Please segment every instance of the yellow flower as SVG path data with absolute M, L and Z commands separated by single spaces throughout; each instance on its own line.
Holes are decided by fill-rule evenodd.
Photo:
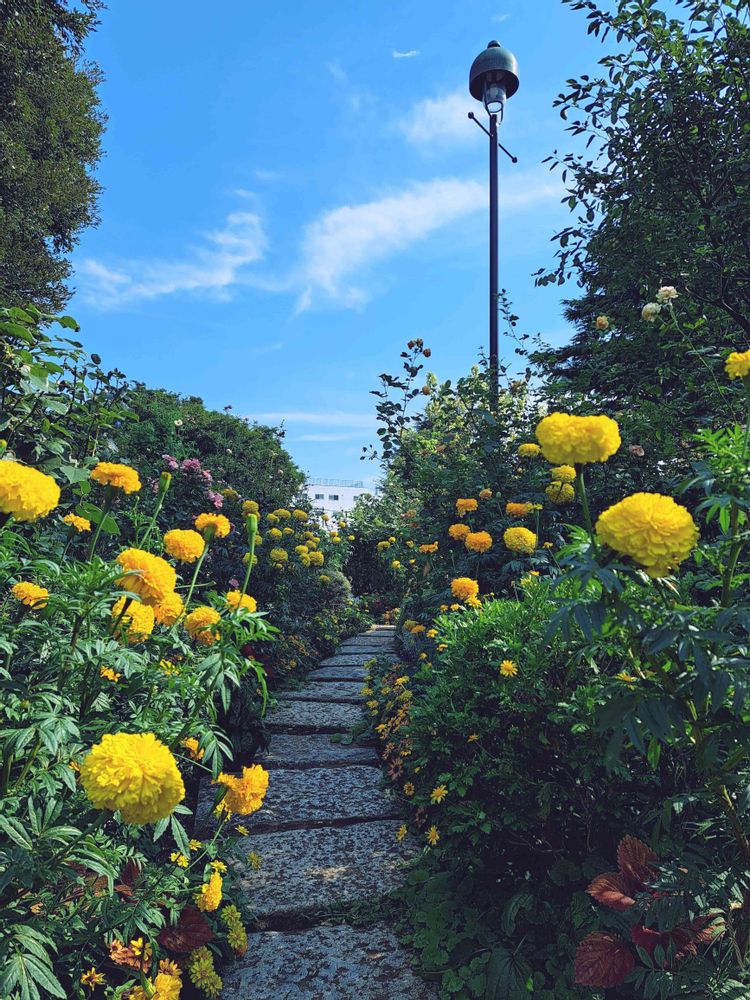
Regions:
M 173 558 L 186 563 L 193 563 L 203 554 L 205 547 L 204 538 L 195 530 L 171 529 L 165 533 L 163 540 L 166 551 Z
M 386 540 L 381 540 L 383 541 L 378 542 L 376 546 L 377 551 L 381 552 L 387 550 L 390 546 L 390 542 Z
M 273 548 L 270 552 L 270 558 L 272 562 L 281 565 L 287 563 L 289 556 L 285 549 L 278 548 Z
M 621 442 L 618 425 L 614 420 L 606 416 L 577 416 L 556 412 L 540 420 L 535 431 L 546 460 L 555 463 L 572 465 L 606 461 L 619 449 Z
M 154 606 L 154 612 L 155 620 L 158 624 L 169 627 L 179 620 L 182 616 L 184 612 L 184 604 L 180 595 L 175 591 L 165 597 L 163 601 Z
M 201 946 L 190 953 L 186 966 L 191 980 L 196 987 L 204 992 L 211 1000 L 215 1000 L 220 996 L 223 984 L 221 979 L 215 971 L 213 956 L 206 946 Z
M 101 742 L 95 745 L 80 764 L 81 784 L 95 808 L 121 812 L 123 822 L 131 824 L 151 823 L 168 816 L 185 795 L 184 785 L 172 753 L 151 733 L 133 734 L 119 733 L 104 735 Z
M 283 537 L 283 533 L 280 529 L 276 528 L 271 528 L 268 532 L 268 536 L 273 539 L 277 540 Z
M 216 910 L 220 904 L 222 899 L 222 893 L 223 881 L 221 875 L 215 871 L 211 874 L 208 883 L 203 884 L 195 898 L 196 904 L 201 911 L 208 912 L 212 912 Z
M 478 734 L 472 734 L 467 738 L 467 743 L 478 742 L 479 738 Z
M 452 579 L 451 586 L 451 591 L 454 597 L 462 601 L 466 601 L 472 598 L 477 598 L 479 591 L 478 582 L 470 578 L 462 577 Z
M 391 563 L 391 568 L 397 570 L 401 568 L 401 562 L 398 560 L 393 560 Z
M 234 905 L 225 906 L 221 913 L 220 918 L 227 928 L 227 942 L 232 949 L 236 957 L 243 955 L 247 949 L 248 943 L 247 934 L 238 909 Z
M 300 509 L 296 509 L 292 512 L 292 516 L 297 520 L 301 522 L 306 522 L 308 519 L 308 513 Z
M 180 675 L 180 670 L 170 661 L 162 658 L 159 663 L 159 667 L 166 676 Z
M 190 851 L 194 851 L 198 850 L 203 846 L 201 840 L 191 839 L 189 842 L 189 847 Z
M 204 755 L 204 750 L 199 748 L 199 741 L 194 737 L 186 737 L 181 742 L 181 746 L 187 750 L 190 757 L 195 761 L 201 761 Z
M 189 864 L 189 859 L 183 854 L 177 851 L 175 851 L 170 854 L 170 860 L 175 863 L 178 867 L 187 868 Z
M 73 513 L 69 513 L 62 519 L 64 523 L 68 524 L 75 532 L 80 533 L 91 531 L 91 524 L 90 520 L 79 516 Z
M 464 540 L 465 547 L 469 550 L 479 553 L 487 552 L 492 546 L 493 542 L 492 536 L 487 531 L 481 531 L 477 532 L 471 532 L 467 534 Z
M 260 870 L 262 866 L 262 857 L 257 851 L 249 851 L 246 857 L 248 862 L 252 868 L 256 871 Z M 239 825 L 236 829 L 239 831 L 246 828 L 240 828 Z
M 182 984 L 178 968 L 174 966 L 177 970 L 176 974 L 159 971 L 148 988 L 137 986 L 128 993 L 128 1000 L 179 1000 Z
M 551 479 L 556 482 L 572 484 L 575 480 L 576 476 L 576 471 L 574 467 L 570 465 L 561 465 L 550 469 L 550 475 Z
M 440 544 L 436 541 L 432 543 L 423 544 L 419 546 L 419 552 L 425 554 L 430 554 L 436 552 Z
M 225 596 L 225 603 L 233 609 L 242 608 L 250 612 L 255 612 L 257 609 L 257 602 L 251 595 L 243 595 L 239 590 L 231 590 Z
M 406 782 L 403 787 L 404 794 L 408 797 L 412 797 L 415 793 L 415 785 L 411 782 Z
M 603 315 L 599 315 L 596 319 L 595 323 L 597 330 L 607 330 L 609 327 L 609 320 L 607 316 Z
M 430 797 L 431 802 L 434 804 L 440 804 L 448 794 L 448 790 L 446 786 L 441 784 L 432 790 Z
M 743 352 L 734 352 L 730 353 L 725 362 L 725 371 L 730 379 L 741 378 L 746 378 L 750 372 L 750 350 Z
M 274 525 L 278 523 L 279 519 L 275 513 L 272 512 L 266 515 L 267 523 Z
M 505 512 L 507 516 L 518 518 L 527 516 L 534 508 L 533 504 L 527 502 L 519 503 L 509 502 L 506 503 Z
M 542 450 L 538 444 L 531 442 L 529 443 L 523 443 L 518 447 L 517 452 L 520 457 L 535 457 L 539 455 Z
M 396 840 L 400 843 L 407 836 L 408 830 L 407 826 L 405 824 L 401 824 L 397 831 L 395 835 Z
M 248 828 L 241 824 L 237 824 L 235 828 L 236 832 L 242 836 L 248 836 L 249 834 Z
M 478 507 L 478 501 L 473 498 L 460 498 L 456 500 L 456 509 L 459 516 L 463 517 L 470 512 L 476 511 Z
M 461 523 L 455 523 L 449 527 L 448 532 L 449 536 L 453 539 L 459 541 L 463 540 L 470 532 L 470 528 L 468 525 Z
M 204 605 L 197 608 L 184 618 L 184 627 L 192 639 L 203 645 L 210 646 L 220 639 L 218 631 L 212 630 L 211 626 L 216 625 L 220 620 L 220 615 L 215 609 Z
M 437 630 L 433 628 L 432 628 L 427 631 L 426 635 L 430 638 L 434 638 L 437 634 Z
M 545 492 L 548 497 L 553 504 L 562 506 L 571 503 L 575 497 L 575 490 L 571 484 L 556 481 L 551 483 L 546 487 Z
M 228 519 L 224 515 L 213 513 L 202 513 L 195 518 L 194 523 L 196 529 L 203 534 L 204 538 L 212 532 L 212 537 L 219 539 L 226 537 L 231 532 L 231 525 Z
M 30 582 L 20 581 L 12 587 L 11 592 L 15 598 L 24 605 L 38 609 L 45 608 L 48 602 L 49 591 L 45 588 Z
M 116 582 L 118 586 L 138 595 L 142 603 L 151 606 L 159 604 L 169 595 L 173 593 L 177 582 L 175 570 L 166 560 L 140 549 L 132 548 L 123 551 L 115 559 L 125 572 Z
M 257 516 L 260 512 L 259 505 L 256 501 L 252 500 L 245 500 L 242 505 L 242 512 L 246 515 L 253 514 Z
M 273 512 L 276 517 L 281 520 L 290 520 L 292 516 L 291 512 L 284 508 L 279 508 Z
M 479 499 L 490 499 L 493 495 L 493 491 L 487 488 L 483 488 L 479 493 Z
M 322 552 L 314 551 L 309 554 L 309 561 L 311 566 L 319 567 L 323 565 L 325 561 L 325 558 Z
M 443 652 L 448 649 L 448 644 L 444 643 L 441 643 L 437 645 L 437 651 L 439 652 Z
M 426 627 L 422 624 L 415 624 L 411 627 L 410 632 L 415 635 L 423 633 L 426 631 Z
M 80 977 L 80 983 L 92 991 L 97 987 L 106 983 L 106 976 L 102 973 L 98 972 L 96 968 L 92 966 L 91 968 Z
M 616 679 L 624 683 L 629 687 L 633 687 L 637 681 L 638 678 L 623 671 L 615 675 L 615 679 Z
M 227 867 L 225 863 L 219 860 L 214 860 L 209 864 L 213 871 L 221 873 L 226 873 Z
M 655 493 L 636 493 L 613 505 L 600 516 L 596 524 L 596 533 L 601 541 L 621 555 L 628 556 L 644 568 L 650 577 L 665 576 L 689 556 L 698 541 L 698 529 L 687 509 L 675 502 L 673 498 Z
M 545 540 L 542 547 L 545 549 L 551 549 L 554 547 L 552 542 L 546 541 Z
M 17 521 L 24 522 L 34 521 L 50 513 L 59 504 L 60 490 L 53 478 L 37 470 L 10 460 L 0 460 L 0 512 L 12 515 Z
M 439 832 L 436 826 L 432 825 L 427 832 L 426 837 L 427 841 L 431 846 L 435 846 L 438 842 L 440 838 Z
M 527 553 L 533 552 L 537 544 L 537 537 L 535 533 L 523 527 L 514 527 L 506 529 L 504 533 L 503 538 L 506 548 L 512 551 Z
M 269 773 L 261 766 L 256 764 L 249 767 L 244 767 L 240 777 L 223 773 L 219 774 L 214 783 L 225 786 L 227 792 L 218 807 L 221 812 L 230 815 L 236 813 L 242 815 L 249 815 L 261 808 L 268 787 Z
M 500 674 L 505 677 L 512 677 L 518 675 L 518 668 L 514 661 L 509 659 L 504 659 L 500 665 Z
M 111 615 L 116 623 L 119 619 L 118 633 L 124 628 L 128 643 L 135 643 L 143 641 L 149 637 L 153 631 L 155 620 L 154 608 L 132 599 L 123 614 L 127 598 L 122 597 L 113 606 Z
M 100 484 L 120 489 L 127 494 L 138 492 L 141 488 L 141 483 L 137 471 L 131 467 L 123 464 L 104 462 L 99 462 L 91 472 L 91 478 Z
M 108 680 L 113 683 L 117 683 L 121 679 L 121 674 L 115 671 L 110 667 L 102 665 L 100 668 L 100 677 Z

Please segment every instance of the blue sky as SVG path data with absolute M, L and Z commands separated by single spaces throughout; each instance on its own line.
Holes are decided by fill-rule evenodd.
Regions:
M 509 103 L 501 139 L 520 159 L 515 167 L 501 155 L 501 282 L 510 292 L 523 329 L 557 342 L 568 337 L 559 302 L 575 288 L 535 289 L 530 273 L 553 259 L 550 237 L 568 218 L 559 181 L 540 161 L 554 149 L 571 145 L 552 103 L 568 77 L 590 71 L 603 51 L 585 32 L 585 19 L 556 0 L 375 2 L 270 4 L 247 0 L 224 0 L 212 8 L 196 1 L 113 0 L 87 50 L 106 75 L 101 98 L 109 120 L 99 178 L 104 186 L 100 226 L 85 233 L 73 257 L 76 292 L 68 309 L 81 323 L 84 344 L 133 378 L 204 399 L 206 405 L 286 426 L 288 448 L 301 467 L 315 476 L 368 479 L 378 473 L 373 464 L 358 461 L 362 446 L 374 437 L 373 396 L 379 372 L 395 370 L 406 339 L 421 336 L 432 349 L 431 367 L 441 379 L 459 377 L 476 359 L 487 338 L 487 139 L 465 115 L 482 110 L 467 92 L 468 69 L 475 55 L 494 37 L 513 50 L 520 64 L 521 89 Z

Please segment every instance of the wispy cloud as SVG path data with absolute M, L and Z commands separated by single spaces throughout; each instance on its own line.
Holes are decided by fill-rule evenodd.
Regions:
M 302 425 L 326 427 L 371 429 L 375 423 L 375 415 L 335 410 L 318 412 L 314 411 L 276 411 L 252 414 L 248 415 L 248 419 L 262 423 L 275 425 L 282 423 L 292 425 Z
M 397 59 L 408 59 L 416 57 L 420 55 L 420 50 L 413 49 L 405 51 L 392 50 L 392 58 Z
M 511 17 L 511 13 L 503 13 L 494 15 L 493 20 L 497 23 L 503 23 Z
M 89 303 L 105 308 L 114 308 L 134 301 L 147 300 L 176 293 L 207 293 L 224 298 L 228 296 L 230 288 L 240 280 L 246 267 L 261 260 L 267 248 L 267 239 L 259 216 L 255 213 L 238 211 L 230 214 L 222 228 L 205 234 L 202 245 L 195 247 L 184 258 L 171 260 L 146 258 L 119 262 L 112 264 L 90 258 L 84 259 L 78 267 L 78 276 L 81 281 L 83 298 Z
M 250 348 L 248 352 L 251 357 L 259 357 L 283 349 L 284 345 L 283 341 L 278 341 L 268 344 L 260 345 Z
M 360 112 L 362 105 L 362 95 L 356 91 L 345 71 L 337 61 L 333 61 L 326 64 L 326 68 L 336 83 L 340 94 L 343 98 L 345 102 L 353 112 Z
M 475 139 L 474 132 L 476 127 L 468 119 L 468 113 L 475 104 L 465 87 L 463 87 L 437 97 L 424 99 L 414 104 L 406 115 L 398 124 L 399 129 L 409 142 L 419 146 L 428 147 L 464 144 Z

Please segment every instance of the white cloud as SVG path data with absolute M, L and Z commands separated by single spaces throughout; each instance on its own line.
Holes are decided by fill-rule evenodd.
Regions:
M 283 341 L 278 341 L 269 344 L 265 344 L 250 348 L 248 353 L 252 357 L 257 357 L 283 349 L 284 345 Z
M 503 23 L 511 17 L 511 13 L 503 13 L 501 14 L 494 15 L 493 20 L 497 23 Z
M 392 58 L 397 59 L 408 59 L 416 57 L 420 55 L 420 50 L 413 49 L 406 51 L 392 50 Z
M 256 213 L 236 211 L 230 214 L 222 228 L 204 235 L 204 245 L 194 248 L 189 258 L 173 260 L 153 259 L 128 260 L 117 264 L 116 268 L 90 258 L 84 259 L 78 268 L 78 276 L 83 279 L 82 293 L 87 302 L 106 308 L 112 308 L 134 301 L 151 299 L 176 293 L 204 292 L 227 298 L 230 288 L 240 280 L 244 268 L 260 260 L 265 253 L 267 242 L 260 218 Z
M 326 427 L 372 428 L 375 423 L 375 415 L 340 411 L 326 411 L 322 412 L 308 411 L 277 411 L 252 414 L 248 416 L 250 420 L 266 424 L 296 424 Z
M 461 88 L 438 97 L 424 99 L 414 104 L 405 118 L 398 123 L 398 127 L 409 142 L 420 146 L 451 145 L 467 143 L 475 139 L 474 132 L 476 127 L 468 118 L 468 112 L 476 105 L 466 88 Z

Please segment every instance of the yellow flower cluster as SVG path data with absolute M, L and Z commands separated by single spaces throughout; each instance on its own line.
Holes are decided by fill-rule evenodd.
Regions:
M 131 467 L 123 464 L 106 462 L 99 462 L 91 472 L 91 478 L 99 484 L 119 489 L 128 494 L 139 491 L 142 485 L 137 471 Z
M 80 533 L 89 532 L 91 529 L 91 524 L 90 520 L 72 513 L 69 513 L 62 519 L 64 523 L 70 526 L 75 532 Z
M 260 511 L 259 506 L 257 502 L 253 500 L 245 500 L 242 505 L 242 511 L 246 516 L 252 514 L 257 516 Z
M 100 677 L 116 684 L 121 678 L 121 674 L 107 666 L 103 665 L 100 668 Z
M 199 762 L 204 757 L 204 750 L 200 748 L 198 740 L 194 737 L 186 737 L 181 742 L 181 744 L 187 751 L 192 760 Z
M 277 548 L 273 548 L 270 552 L 270 556 L 271 562 L 281 566 L 282 565 L 287 563 L 289 556 L 285 549 Z
M 473 498 L 460 498 L 456 500 L 456 510 L 459 516 L 463 517 L 468 513 L 476 511 L 478 507 L 478 501 Z
M 192 639 L 203 645 L 209 646 L 214 644 L 219 638 L 219 633 L 211 628 L 220 621 L 220 614 L 212 607 L 205 605 L 196 608 L 184 618 L 184 627 Z
M 255 612 L 257 609 L 257 602 L 251 595 L 244 595 L 238 590 L 231 590 L 225 596 L 225 601 L 228 606 L 234 609 L 242 608 L 250 612 Z
M 521 518 L 526 516 L 534 510 L 534 504 L 527 502 L 508 502 L 506 504 L 505 511 L 506 515 L 516 518 Z
M 50 513 L 59 504 L 60 490 L 53 478 L 37 470 L 10 460 L 0 460 L 0 512 L 11 515 L 19 522 L 31 522 Z
M 218 871 L 213 871 L 208 882 L 203 884 L 200 888 L 195 898 L 196 905 L 201 911 L 208 912 L 212 912 L 218 909 L 222 899 L 223 880 Z
M 197 531 L 181 529 L 171 529 L 165 533 L 163 538 L 165 549 L 169 556 L 179 561 L 187 563 L 193 563 L 203 554 L 205 547 L 204 539 Z
M 325 559 L 323 553 L 318 551 L 314 551 L 309 553 L 309 559 L 310 565 L 317 567 L 323 566 Z
M 546 459 L 551 462 L 572 465 L 606 461 L 619 449 L 621 442 L 618 425 L 612 418 L 605 416 L 577 416 L 559 412 L 555 412 L 540 421 L 536 429 L 536 435 Z
M 229 816 L 236 813 L 242 815 L 249 815 L 261 808 L 268 786 L 269 776 L 267 771 L 260 765 L 253 765 L 249 767 L 244 767 L 240 777 L 223 773 L 219 774 L 214 783 L 225 786 L 226 792 L 218 807 L 219 811 Z
M 176 592 L 172 592 L 153 608 L 155 620 L 158 624 L 168 627 L 176 623 L 182 616 L 184 612 L 184 604 L 180 595 Z
M 138 595 L 143 604 L 154 606 L 161 603 L 174 591 L 177 580 L 174 568 L 162 558 L 140 549 L 132 548 L 123 551 L 115 559 L 126 573 L 116 580 L 118 586 Z
M 173 755 L 152 733 L 133 734 L 120 733 L 104 735 L 101 742 L 95 745 L 80 764 L 81 784 L 95 808 L 120 811 L 124 823 L 141 824 L 151 823 L 168 816 L 185 795 L 184 785 Z
M 512 551 L 529 554 L 535 550 L 537 543 L 537 535 L 533 532 L 523 527 L 510 527 L 504 533 L 503 538 L 506 548 Z
M 136 601 L 130 602 L 123 614 L 127 599 L 123 597 L 118 600 L 113 607 L 111 614 L 113 619 L 119 622 L 118 631 L 124 627 L 129 644 L 144 641 L 149 637 L 153 631 L 155 620 L 154 608 Z
M 389 548 L 391 543 L 386 540 L 382 540 L 377 543 L 376 547 L 379 552 L 385 551 Z
M 239 910 L 234 905 L 230 905 L 224 907 L 219 917 L 227 928 L 227 942 L 232 949 L 236 957 L 240 957 L 247 951 L 248 941 L 246 930 L 243 924 Z
M 196 987 L 201 990 L 212 1000 L 220 996 L 223 986 L 222 980 L 215 970 L 213 955 L 205 945 L 191 952 L 187 961 L 187 969 L 191 980 Z
M 477 581 L 466 577 L 460 577 L 452 580 L 451 585 L 451 590 L 452 594 L 456 599 L 467 603 L 478 598 L 479 586 Z
M 659 494 L 643 492 L 631 495 L 608 509 L 597 519 L 596 532 L 599 539 L 612 549 L 622 555 L 628 556 L 644 568 L 651 577 L 664 577 L 689 556 L 698 541 L 698 529 L 688 510 L 675 502 L 673 498 Z
M 541 450 L 540 446 L 535 443 L 532 442 L 528 443 L 524 443 L 519 446 L 517 450 L 518 455 L 523 458 L 531 458 L 536 457 L 540 454 Z
M 546 487 L 545 492 L 552 503 L 559 506 L 567 505 L 573 501 L 575 497 L 575 491 L 572 485 L 566 482 L 554 481 Z
M 479 553 L 487 552 L 493 546 L 493 538 L 487 531 L 480 531 L 478 532 L 471 532 L 467 534 L 464 540 L 465 547 L 469 550 Z
M 463 523 L 456 523 L 449 526 L 448 533 L 451 538 L 458 541 L 463 541 L 470 532 L 470 527 Z
M 419 547 L 419 552 L 423 554 L 432 554 L 438 551 L 439 544 L 436 540 L 435 542 L 422 544 Z
M 493 495 L 493 491 L 487 488 L 485 488 L 479 491 L 479 498 L 484 500 L 485 499 L 490 499 Z
M 195 518 L 194 523 L 195 528 L 203 534 L 204 538 L 210 535 L 215 538 L 220 539 L 228 536 L 231 530 L 231 525 L 228 519 L 224 515 L 213 513 L 202 513 Z
M 49 591 L 45 588 L 37 585 L 31 582 L 20 581 L 12 587 L 11 592 L 16 599 L 26 606 L 40 609 L 46 607 L 49 595 Z
M 730 379 L 740 378 L 745 379 L 750 373 L 750 350 L 743 352 L 734 352 L 730 353 L 725 362 L 725 371 Z
M 300 509 L 296 509 L 292 512 L 292 516 L 297 520 L 301 522 L 306 522 L 308 519 L 308 515 L 306 511 Z
M 147 988 L 138 986 L 129 992 L 127 1000 L 179 1000 L 182 984 L 178 969 L 175 965 L 176 972 L 158 972 L 153 981 Z

